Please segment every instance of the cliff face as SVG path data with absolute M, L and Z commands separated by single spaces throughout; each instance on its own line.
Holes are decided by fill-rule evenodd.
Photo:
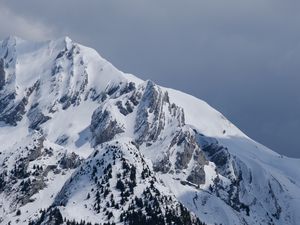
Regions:
M 279 155 L 250 139 L 239 130 L 218 112 L 202 101 L 186 94 L 159 86 L 151 81 L 143 81 L 131 75 L 122 73 L 91 49 L 78 44 L 66 37 L 53 41 L 37 43 L 22 40 L 15 37 L 10 37 L 1 42 L 0 55 L 0 140 L 1 144 L 0 165 L 0 224 L 67 224 L 71 221 L 104 224 L 200 224 L 275 224 L 296 225 L 300 218 L 296 211 L 300 208 L 300 202 L 296 196 L 300 193 L 299 160 L 287 158 Z

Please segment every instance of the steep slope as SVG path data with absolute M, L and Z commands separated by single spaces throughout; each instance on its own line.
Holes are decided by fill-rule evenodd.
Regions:
M 75 172 L 57 196 L 52 207 L 59 207 L 63 217 L 74 219 L 79 222 L 82 219 L 96 223 L 103 223 L 107 222 L 112 223 L 124 222 L 130 224 L 170 224 L 174 223 L 179 224 L 201 224 L 199 220 L 180 204 L 168 189 L 160 182 L 156 178 L 147 165 L 133 140 L 129 139 L 120 139 L 117 141 L 107 142 L 98 146 L 93 154 L 87 159 L 86 163 Z M 80 215 L 76 214 L 80 211 Z
M 1 80 L 2 85 L 0 93 L 0 120 L 3 124 L 15 126 L 22 120 L 27 120 L 28 127 L 35 130 L 39 129 L 41 125 L 51 119 L 51 125 L 44 130 L 51 141 L 60 143 L 67 138 L 68 132 L 78 133 L 83 130 L 83 126 L 88 126 L 90 117 L 87 113 L 92 113 L 92 108 L 96 108 L 97 100 L 108 85 L 113 86 L 117 86 L 127 81 L 121 72 L 116 69 L 109 63 L 98 55 L 94 50 L 75 43 L 67 37 L 52 41 L 37 43 L 22 40 L 15 37 L 9 37 L 1 43 L 0 55 Z M 76 116 L 72 111 L 76 105 Z M 74 120 L 78 122 L 72 126 Z M 58 118 L 57 114 L 61 114 Z
M 10 37 L 1 42 L 0 55 L 0 139 L 1 143 L 0 166 L 0 224 L 69 224 L 82 222 L 96 224 L 202 224 L 223 224 L 227 225 L 252 224 L 296 225 L 300 218 L 297 212 L 300 208 L 300 190 L 299 159 L 292 159 L 279 155 L 250 139 L 218 112 L 202 101 L 184 93 L 157 85 L 151 81 L 143 81 L 132 75 L 122 73 L 105 60 L 94 50 L 78 44 L 66 37 L 51 41 L 36 43 L 14 37 Z

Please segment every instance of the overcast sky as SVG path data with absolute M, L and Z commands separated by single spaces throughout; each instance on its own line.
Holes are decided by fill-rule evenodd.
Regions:
M 26 39 L 43 40 L 68 35 L 75 41 L 94 48 L 103 56 L 124 72 L 130 72 L 144 79 L 150 79 L 159 84 L 181 90 L 203 99 L 221 112 L 249 136 L 276 151 L 287 156 L 300 158 L 300 147 L 298 143 L 300 132 L 300 0 L 175 0 L 58 0 L 45 1 L 35 0 L 2 0 L 0 4 L 0 38 L 2 39 L 10 34 L 17 35 Z

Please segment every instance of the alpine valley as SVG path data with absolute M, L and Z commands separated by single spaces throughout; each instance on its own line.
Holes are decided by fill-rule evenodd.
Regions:
M 96 224 L 161 225 L 300 225 L 300 159 L 293 159 L 278 154 L 249 138 L 222 115 L 203 101 L 182 92 L 160 86 L 149 80 L 145 81 L 132 75 L 121 72 L 92 49 L 81 45 L 66 37 L 51 41 L 33 42 L 11 36 L 0 42 L 0 225 L 60 225 L 92 225 Z

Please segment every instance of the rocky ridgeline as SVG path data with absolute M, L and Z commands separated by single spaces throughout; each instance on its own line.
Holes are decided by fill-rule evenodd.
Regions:
M 205 175 L 203 167 L 208 163 L 203 152 L 196 141 L 196 133 L 185 124 L 184 117 L 184 110 L 169 101 L 168 93 L 151 81 L 146 82 L 137 87 L 133 84 L 125 85 L 119 89 L 108 89 L 103 102 L 99 108 L 93 113 L 91 124 L 91 130 L 93 134 L 93 145 L 96 146 L 107 141 L 113 140 L 116 136 L 124 136 L 133 138 L 136 144 L 142 147 L 144 151 L 156 144 L 161 144 L 162 149 L 158 154 L 164 156 L 159 160 L 153 159 L 153 168 L 155 172 L 170 173 L 181 173 L 183 169 L 187 169 L 188 167 L 192 167 L 187 177 L 187 180 L 197 185 L 205 183 Z M 133 123 L 124 123 L 129 116 Z M 170 130 L 172 126 L 177 131 Z M 175 156 L 175 161 L 170 159 Z M 162 141 L 163 137 L 167 140 Z
M 41 57 L 47 56 L 40 64 L 35 61 L 32 65 L 39 65 L 42 69 L 34 68 L 39 72 L 27 80 L 18 79 L 17 65 L 24 62 L 18 51 L 23 42 L 13 38 L 9 38 L 2 42 L 0 52 L 0 116 L 1 128 L 9 130 L 14 137 L 10 146 L 4 143 L 0 156 L 0 224 L 27 224 L 31 225 L 52 224 L 132 224 L 174 224 L 178 225 L 189 224 L 202 225 L 205 220 L 214 221 L 214 216 L 206 217 L 209 211 L 221 211 L 210 200 L 223 204 L 224 211 L 238 223 L 228 222 L 228 224 L 259 224 L 278 225 L 278 221 L 287 221 L 292 224 L 292 217 L 283 210 L 291 206 L 278 198 L 290 199 L 285 190 L 285 186 L 274 175 L 258 183 L 253 171 L 245 161 L 230 153 L 229 149 L 218 138 L 205 136 L 195 125 L 186 123 L 186 111 L 170 98 L 170 91 L 157 85 L 153 82 L 129 79 L 123 74 L 99 56 L 67 38 L 54 42 L 43 44 L 42 51 L 34 45 Z M 79 116 L 71 117 L 79 111 Z M 187 190 L 183 195 L 180 190 Z

